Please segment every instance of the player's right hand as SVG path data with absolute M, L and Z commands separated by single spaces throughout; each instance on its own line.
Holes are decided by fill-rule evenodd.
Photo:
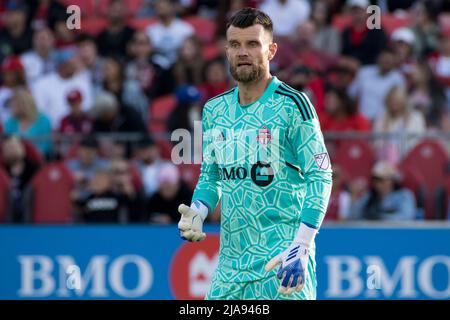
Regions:
M 190 207 L 184 204 L 181 204 L 178 209 L 181 215 L 181 218 L 178 224 L 178 228 L 180 233 L 180 237 L 185 240 L 192 242 L 202 241 L 206 238 L 206 234 L 202 231 L 203 223 L 203 219 L 201 215 L 198 211 L 194 209 L 195 205 L 194 204 Z

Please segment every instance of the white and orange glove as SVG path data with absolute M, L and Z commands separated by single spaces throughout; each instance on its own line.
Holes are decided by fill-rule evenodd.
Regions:
M 196 242 L 204 240 L 206 238 L 206 234 L 202 231 L 203 227 L 203 223 L 207 216 L 208 212 L 208 208 L 201 201 L 197 200 L 192 203 L 190 207 L 184 204 L 181 204 L 178 209 L 181 215 L 181 218 L 178 224 L 178 228 L 180 233 L 180 237 L 185 240 L 192 242 Z
M 291 245 L 284 251 L 276 256 L 267 263 L 264 269 L 268 272 L 272 271 L 276 266 L 281 265 L 276 276 L 281 280 L 281 284 L 278 293 L 290 295 L 296 292 L 300 292 L 304 287 L 308 274 L 307 265 L 308 267 L 309 250 L 317 232 L 317 229 L 311 227 L 301 222 L 299 229 L 295 238 Z

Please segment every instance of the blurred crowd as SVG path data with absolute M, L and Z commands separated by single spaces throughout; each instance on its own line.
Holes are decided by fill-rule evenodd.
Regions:
M 224 52 L 226 21 L 235 12 L 247 6 L 258 7 L 270 15 L 274 23 L 274 34 L 279 50 L 271 65 L 272 73 L 295 88 L 306 92 L 316 108 L 332 159 L 342 145 L 339 133 L 354 133 L 378 138 L 365 140 L 373 152 L 374 160 L 364 181 L 351 174 L 343 162 L 334 161 L 334 188 L 326 220 L 414 220 L 423 218 L 425 209 L 416 192 L 401 179 L 402 165 L 409 152 L 422 141 L 421 135 L 429 133 L 450 133 L 450 3 L 443 0 L 314 0 L 232 0 L 228 1 L 198 0 L 91 0 L 75 1 L 36 0 L 30 1 L 0 0 L 0 129 L 3 135 L 1 161 L 9 193 L 5 203 L 7 208 L 4 220 L 16 223 L 33 221 L 32 186 L 38 172 L 49 163 L 62 163 L 75 179 L 70 194 L 74 222 L 131 223 L 172 223 L 178 221 L 177 207 L 181 203 L 190 203 L 199 168 L 187 170 L 170 162 L 170 132 L 178 128 L 194 131 L 194 121 L 201 119 L 202 106 L 209 99 L 234 86 Z M 66 9 L 72 3 L 81 7 L 81 28 L 71 30 Z M 381 14 L 381 26 L 369 29 L 367 8 L 377 4 Z M 216 223 L 220 218 L 219 209 L 207 219 Z M 450 148 L 448 138 L 442 142 L 446 153 Z M 409 134 L 417 136 L 407 139 L 398 138 Z

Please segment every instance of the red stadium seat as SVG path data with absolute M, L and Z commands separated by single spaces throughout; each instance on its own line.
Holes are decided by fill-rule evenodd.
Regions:
M 200 41 L 204 43 L 208 43 L 212 42 L 215 38 L 216 28 L 216 23 L 213 21 L 209 19 L 203 17 L 197 16 L 192 16 L 184 18 L 184 21 L 190 24 L 194 28 L 196 36 L 198 37 Z
M 356 179 L 364 179 L 368 184 L 370 177 L 372 168 L 376 159 L 374 151 L 368 143 L 363 140 L 345 140 L 339 143 L 339 146 L 334 155 L 332 162 L 340 165 L 346 174 L 346 178 L 350 181 Z
M 98 14 L 97 9 L 95 3 L 97 1 L 91 0 L 79 0 L 75 1 L 71 0 L 61 0 L 60 2 L 64 5 L 68 6 L 72 5 L 76 5 L 80 7 L 80 9 L 82 17 L 94 17 Z
M 137 30 L 144 30 L 150 25 L 157 23 L 157 21 L 158 21 L 156 17 L 144 17 L 140 18 L 134 18 L 130 20 L 129 25 L 133 28 Z
M 177 104 L 177 99 L 175 95 L 171 94 L 170 95 L 166 95 L 158 98 L 153 101 L 150 107 L 150 119 L 149 128 L 150 132 L 166 132 L 166 122 L 171 112 L 173 111 Z
M 71 192 L 75 184 L 74 178 L 67 167 L 63 163 L 55 162 L 47 165 L 40 170 L 31 181 L 31 215 L 33 223 L 68 223 L 72 221 L 72 202 L 70 198 Z
M 347 27 L 351 24 L 351 16 L 350 16 L 346 14 L 339 14 L 341 15 L 337 15 L 333 16 L 332 22 L 332 26 L 335 28 L 340 32 L 341 32 Z
M 81 28 L 80 32 L 89 34 L 95 36 L 99 34 L 101 32 L 107 27 L 108 23 L 107 19 L 103 18 L 88 18 L 86 19 L 82 19 L 81 24 Z
M 10 184 L 10 180 L 7 173 L 2 169 L 0 169 L 0 223 L 1 223 L 5 222 L 7 211 L 7 205 L 8 193 Z
M 414 171 L 420 172 L 423 178 L 423 182 L 426 189 L 425 218 L 428 219 L 432 219 L 436 218 L 435 196 L 435 192 L 438 187 L 442 187 L 445 183 L 450 159 L 446 150 L 440 141 L 428 139 L 421 142 L 408 152 L 402 163 L 402 166 L 406 166 L 410 168 Z
M 221 49 L 217 43 L 208 43 L 210 44 L 206 44 L 202 45 L 202 52 L 203 58 L 207 61 L 209 61 L 214 60 L 214 59 L 219 57 L 221 53 Z
M 382 26 L 386 33 L 389 35 L 394 31 L 399 28 L 403 27 L 407 27 L 411 26 L 412 22 L 412 21 L 411 17 L 407 15 L 403 16 L 391 15 L 383 15 L 381 19 Z

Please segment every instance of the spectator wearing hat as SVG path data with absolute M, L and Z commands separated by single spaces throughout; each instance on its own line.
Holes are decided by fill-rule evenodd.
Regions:
M 159 189 L 149 200 L 147 207 L 148 218 L 151 222 L 158 223 L 173 223 L 179 220 L 179 215 L 177 210 L 179 203 L 186 203 L 182 201 L 185 201 L 189 202 L 192 197 L 192 191 L 182 182 L 178 168 L 171 163 L 165 163 L 159 170 L 158 177 Z
M 56 67 L 54 43 L 55 42 L 53 32 L 47 27 L 42 27 L 34 31 L 33 38 L 33 49 L 22 54 L 20 58 L 25 70 L 28 83 L 34 83 L 43 76 L 55 71 Z
M 102 91 L 97 95 L 91 111 L 94 120 L 93 125 L 92 132 L 97 133 L 138 133 L 145 134 L 147 133 L 147 129 L 139 113 L 132 108 L 125 106 L 121 106 L 115 95 L 107 91 Z
M 383 29 L 369 29 L 367 26 L 368 13 L 366 12 L 367 8 L 370 4 L 368 0 L 348 0 L 346 5 L 350 8 L 351 25 L 343 30 L 342 35 L 342 49 L 341 54 L 353 57 L 359 60 L 363 65 L 367 65 L 376 63 L 377 57 L 386 46 L 387 44 L 387 37 Z
M 4 130 L 6 134 L 15 134 L 28 139 L 38 148 L 41 153 L 48 157 L 50 156 L 52 149 L 52 142 L 51 138 L 52 130 L 50 121 L 46 115 L 38 111 L 33 97 L 29 90 L 23 87 L 19 87 L 14 90 L 11 99 L 11 117 L 4 123 Z
M 402 72 L 406 79 L 409 79 L 411 76 L 417 63 L 417 60 L 414 54 L 414 49 L 415 37 L 413 31 L 409 28 L 399 28 L 394 31 L 391 36 L 391 40 L 394 51 L 396 55 L 398 69 Z
M 351 219 L 379 220 L 400 221 L 415 220 L 417 211 L 414 194 L 409 190 L 401 187 L 399 183 L 399 175 L 397 170 L 391 163 L 382 161 L 375 164 L 372 171 L 372 178 L 370 190 L 364 194 L 361 198 L 355 201 L 351 204 L 350 215 Z
M 82 110 L 82 102 L 83 98 L 81 92 L 76 89 L 67 94 L 67 101 L 70 107 L 70 113 L 64 117 L 61 121 L 59 132 L 63 134 L 75 134 L 73 133 L 85 134 L 85 135 L 90 133 L 92 128 L 92 121 L 88 114 Z
M 201 93 L 195 86 L 189 85 L 184 85 L 177 88 L 176 93 L 177 101 L 177 105 L 170 115 L 168 121 L 168 127 L 170 131 L 178 129 L 186 129 L 192 132 L 194 129 L 194 121 L 201 121 L 202 104 L 201 106 L 202 97 Z
M 70 106 L 67 100 L 68 94 L 74 90 L 79 90 L 83 98 L 82 105 L 82 110 L 88 110 L 92 103 L 92 94 L 93 90 L 91 82 L 87 74 L 82 72 L 77 72 L 76 57 L 76 51 L 72 48 L 65 48 L 57 51 L 56 55 L 57 71 L 49 74 L 40 79 L 31 87 L 37 103 L 38 108 L 50 118 L 53 129 L 57 130 L 63 117 L 67 115 L 70 111 Z
M 119 56 L 125 58 L 127 54 L 126 49 L 134 34 L 135 30 L 126 23 L 127 15 L 125 2 L 120 0 L 111 0 L 109 4 L 107 13 L 108 23 L 107 27 L 97 36 L 97 42 L 99 51 L 102 56 L 110 55 Z
M 2 76 L 2 84 L 0 87 L 0 120 L 2 124 L 11 117 L 11 106 L 10 104 L 14 89 L 26 86 L 26 79 L 24 69 L 19 57 L 17 56 L 8 56 L 3 62 L 1 66 Z
M 0 29 L 0 41 L 1 45 L 0 50 L 0 62 L 7 56 L 12 54 L 19 55 L 31 49 L 32 45 L 32 32 L 27 22 L 27 16 L 28 8 L 23 1 L 15 0 L 7 0 L 5 9 L 7 10 L 3 13 L 4 21 L 4 27 Z

